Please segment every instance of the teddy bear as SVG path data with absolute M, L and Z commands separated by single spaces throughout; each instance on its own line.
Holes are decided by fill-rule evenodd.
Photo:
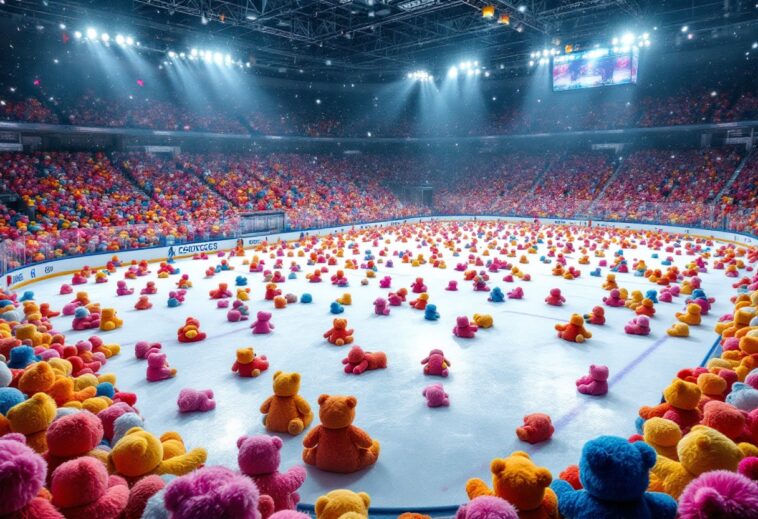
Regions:
M 583 316 L 586 322 L 591 324 L 600 325 L 604 325 L 606 320 L 603 307 L 595 306 L 590 313 Z
M 147 359 L 147 363 L 146 378 L 148 382 L 154 382 L 163 380 L 174 377 L 177 371 L 175 368 L 170 368 L 165 353 L 151 353 Z
M 510 502 L 519 512 L 519 517 L 523 519 L 534 518 L 558 519 L 558 505 L 556 495 L 549 487 L 552 480 L 552 475 L 546 468 L 536 466 L 527 453 L 522 451 L 514 451 L 509 458 L 497 458 L 492 461 L 490 468 L 492 474 L 493 488 L 489 488 L 483 480 L 476 478 L 468 480 L 466 484 L 466 491 L 470 500 L 483 496 L 496 496 Z
M 344 369 L 345 373 L 359 375 L 368 370 L 386 369 L 387 365 L 387 358 L 385 352 L 367 352 L 361 349 L 359 346 L 355 345 L 350 350 L 347 357 L 341 361 L 345 365 Z
M 555 430 L 550 418 L 547 414 L 539 413 L 533 413 L 523 418 L 523 425 L 516 428 L 516 434 L 521 441 L 527 442 L 533 444 L 549 440 L 552 436 Z
M 374 302 L 374 314 L 382 316 L 386 316 L 390 314 L 390 309 L 388 303 L 386 299 L 379 297 Z
M 196 390 L 188 388 L 184 388 L 179 393 L 177 401 L 178 408 L 181 413 L 194 412 L 206 412 L 215 409 L 216 405 L 214 397 L 213 391 L 209 389 L 201 390 Z
M 687 485 L 702 473 L 717 470 L 736 471 L 743 454 L 737 445 L 724 435 L 712 428 L 702 425 L 696 425 L 678 442 L 677 451 L 679 461 L 660 456 L 651 471 L 650 490 L 664 492 L 678 499 Z
M 151 343 L 147 341 L 140 341 L 135 344 L 135 357 L 138 359 L 146 359 L 152 353 L 160 353 L 162 346 L 160 343 Z
M 419 294 L 418 298 L 413 300 L 408 303 L 413 308 L 419 310 L 425 310 L 428 303 L 429 296 L 426 292 Z
M 426 358 L 422 359 L 421 364 L 424 365 L 423 371 L 425 375 L 447 377 L 449 373 L 448 369 L 451 365 L 450 361 L 446 359 L 442 350 L 436 349 L 432 349 Z
M 237 441 L 237 446 L 239 450 L 237 459 L 240 471 L 254 481 L 260 492 L 271 497 L 274 503 L 274 511 L 295 510 L 300 498 L 297 492 L 306 479 L 306 470 L 300 466 L 293 466 L 285 472 L 279 472 L 280 458 L 280 453 L 283 443 L 280 438 L 264 435 L 258 436 L 242 436 Z
M 177 333 L 178 341 L 181 343 L 190 343 L 202 341 L 206 338 L 206 334 L 198 329 L 201 327 L 198 319 L 191 317 L 187 317 L 183 326 L 178 329 Z
M 750 412 L 758 408 L 758 390 L 747 384 L 739 382 L 732 385 L 732 390 L 726 397 L 725 401 L 736 408 L 746 412 Z
M 347 319 L 335 318 L 333 321 L 333 327 L 322 335 L 329 342 L 337 346 L 342 346 L 346 344 L 351 344 L 354 340 L 353 336 L 354 330 L 347 328 Z
M 644 422 L 643 428 L 643 438 L 646 443 L 655 449 L 658 455 L 666 457 L 678 462 L 677 445 L 683 436 L 678 425 L 674 422 L 664 418 L 654 417 Z
M 176 433 L 163 435 L 163 441 L 140 427 L 133 427 L 113 445 L 112 449 L 108 456 L 108 461 L 110 472 L 126 477 L 129 481 L 135 481 L 149 474 L 163 475 L 164 474 L 183 475 L 191 472 L 204 464 L 207 458 L 207 452 L 200 447 L 184 453 L 184 449 L 176 450 L 171 443 L 176 441 Z
M 41 454 L 47 451 L 46 431 L 56 416 L 56 404 L 52 397 L 44 393 L 35 393 L 30 398 L 15 405 L 8 410 L 6 414 L 10 431 L 23 434 L 26 438 L 26 442 L 29 447 Z
M 153 295 L 157 293 L 157 288 L 154 281 L 148 281 L 145 288 L 141 289 L 140 294 L 141 295 Z
M 644 406 L 640 408 L 639 415 L 642 419 L 646 420 L 656 416 L 672 420 L 681 428 L 682 432 L 686 434 L 692 426 L 700 422 L 702 417 L 698 407 L 701 396 L 700 388 L 695 384 L 677 378 L 663 391 L 664 403 L 652 407 Z
M 621 292 L 618 288 L 613 288 L 608 297 L 603 297 L 603 301 L 605 305 L 612 307 L 621 307 L 625 305 L 625 301 L 621 296 Z
M 303 440 L 303 462 L 328 472 L 352 473 L 372 465 L 377 461 L 380 449 L 379 442 L 371 438 L 366 432 L 352 424 L 355 417 L 356 398 L 352 396 L 330 396 L 323 393 L 318 399 L 320 424 L 311 430 Z
M 231 298 L 232 294 L 228 287 L 228 283 L 219 283 L 218 288 L 209 291 L 209 295 L 211 299 L 218 299 Z
M 494 287 L 490 292 L 488 299 L 491 302 L 500 303 L 505 301 L 505 295 L 499 287 Z
M 260 408 L 260 412 L 264 414 L 263 422 L 267 430 L 273 432 L 285 432 L 294 436 L 299 434 L 310 425 L 313 419 L 313 414 L 309 405 L 298 393 L 301 377 L 299 373 L 286 373 L 278 371 L 273 374 L 273 395 L 265 400 Z
M 352 491 L 343 489 L 334 490 L 322 496 L 317 499 L 314 507 L 317 519 L 355 519 L 368 518 L 369 514 L 370 496 L 364 492 L 356 493 Z
M 457 337 L 469 339 L 474 338 L 476 333 L 478 330 L 478 324 L 469 321 L 468 317 L 464 316 L 459 316 L 456 320 L 456 326 L 452 329 L 453 334 Z
M 689 337 L 689 328 L 687 324 L 679 322 L 680 323 L 675 323 L 669 328 L 666 331 L 669 336 L 676 337 Z
M 427 287 L 424 283 L 423 278 L 419 277 L 417 277 L 415 281 L 411 284 L 411 289 L 413 293 L 421 294 L 427 291 Z
M 134 293 L 134 289 L 132 288 L 128 288 L 125 281 L 121 280 L 120 279 L 117 283 L 117 288 L 116 295 L 119 296 L 125 296 L 130 295 Z
M 732 440 L 737 442 L 742 438 L 750 438 L 750 432 L 748 429 L 748 417 L 747 413 L 727 403 L 716 400 L 709 400 L 703 407 L 703 416 L 701 424 L 717 430 Z
M 474 323 L 481 329 L 485 329 L 492 328 L 494 324 L 492 316 L 489 314 L 481 314 L 475 313 L 472 318 Z
M 104 331 L 110 331 L 119 328 L 123 325 L 123 320 L 117 317 L 116 310 L 111 308 L 105 308 L 101 310 L 100 323 L 100 329 Z
M 424 320 L 435 321 L 440 318 L 440 315 L 435 304 L 428 304 L 424 310 Z
M 15 327 L 13 331 L 16 339 L 29 346 L 35 347 L 43 345 L 50 344 L 52 337 L 49 333 L 40 333 L 37 327 L 33 324 L 23 324 Z
M 281 295 L 281 289 L 278 289 L 276 283 L 268 283 L 266 287 L 264 298 L 269 301 L 273 301 L 275 297 Z
M 649 322 L 649 318 L 644 315 L 639 315 L 631 320 L 625 325 L 624 330 L 626 334 L 646 336 L 651 333 Z
M 601 436 L 586 443 L 583 448 L 579 468 L 579 475 L 583 490 L 574 490 L 569 483 L 558 479 L 550 486 L 557 496 L 561 516 L 567 519 L 586 519 L 598 517 L 645 517 L 665 519 L 675 519 L 677 507 L 675 500 L 665 494 L 647 491 L 650 469 L 656 464 L 656 454 L 653 448 L 643 442 L 630 443 L 622 438 L 611 436 Z
M 427 406 L 431 408 L 441 407 L 445 407 L 449 406 L 449 395 L 445 392 L 442 384 L 438 383 L 428 385 L 422 390 L 422 394 L 426 399 Z
M 48 464 L 48 474 L 52 473 L 58 466 L 72 459 L 84 456 L 90 456 L 98 460 L 103 464 L 107 464 L 107 451 L 98 448 L 104 437 L 103 423 L 93 414 L 87 411 L 83 411 L 57 418 L 48 428 L 46 435 L 48 450 L 45 454 L 45 458 Z
M 678 519 L 685 519 L 729 518 L 736 519 L 746 519 L 754 517 L 758 506 L 758 483 L 742 475 L 725 471 L 712 471 L 701 475 L 690 483 L 683 492 L 678 501 Z
M 165 510 L 160 516 L 176 519 L 203 519 L 212 517 L 221 518 L 258 519 L 273 515 L 273 500 L 268 496 L 262 495 L 251 479 L 221 466 L 212 466 L 201 469 L 173 480 L 165 488 L 163 503 Z M 147 513 L 144 517 L 156 517 Z M 149 500 L 148 507 L 152 504 Z
M 23 369 L 29 365 L 39 361 L 40 357 L 36 356 L 34 348 L 26 345 L 16 346 L 11 349 L 9 353 L 9 358 L 7 362 L 7 367 L 11 369 Z
M 565 297 L 561 295 L 561 290 L 557 288 L 552 288 L 550 292 L 549 296 L 545 298 L 545 302 L 549 305 L 554 306 L 562 306 L 566 301 Z
M 521 287 L 517 287 L 507 293 L 508 298 L 511 299 L 523 299 L 524 295 L 524 291 Z
M 267 370 L 269 366 L 269 364 L 266 356 L 257 356 L 252 346 L 247 348 L 239 348 L 236 352 L 236 360 L 231 368 L 232 372 L 236 373 L 241 377 L 256 377 L 260 375 L 260 373 Z
M 256 321 L 251 324 L 252 332 L 254 334 L 267 334 L 274 330 L 275 326 L 270 321 L 272 315 L 268 312 L 263 311 L 259 311 L 256 316 Z
M 508 502 L 503 499 L 492 496 L 480 496 L 471 501 L 460 506 L 456 513 L 455 519 L 518 519 L 519 515 L 514 507 Z
M 68 519 L 83 518 L 118 518 L 126 507 L 129 497 L 129 489 L 125 480 L 117 476 L 109 476 L 105 466 L 100 462 L 90 457 L 82 457 L 65 462 L 52 472 L 51 483 L 52 502 Z
M 46 463 L 39 454 L 25 444 L 25 439 L 23 435 L 15 433 L 11 433 L 0 437 L 0 462 L 3 484 L 0 490 L 0 517 L 23 519 L 65 519 L 43 495 L 47 471 Z
M 581 343 L 593 336 L 584 326 L 584 320 L 582 316 L 578 314 L 572 314 L 568 323 L 564 324 L 556 324 L 555 328 L 558 332 L 558 337 L 571 342 Z
M 698 304 L 691 303 L 686 306 L 685 312 L 676 312 L 675 317 L 680 321 L 688 325 L 692 326 L 696 326 L 701 324 L 701 308 Z

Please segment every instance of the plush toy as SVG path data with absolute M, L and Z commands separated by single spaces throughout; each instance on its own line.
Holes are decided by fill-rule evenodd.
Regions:
M 516 510 L 510 503 L 503 499 L 492 496 L 480 496 L 467 503 L 460 506 L 456 513 L 455 519 L 518 519 L 519 515 Z
M 330 313 L 334 315 L 336 315 L 340 314 L 344 312 L 344 308 L 339 302 L 335 301 L 330 304 Z
M 611 290 L 611 291 L 608 297 L 603 297 L 603 301 L 605 305 L 612 307 L 622 307 L 626 304 L 623 298 L 621 298 L 621 293 L 619 289 L 615 288 Z
M 374 313 L 377 315 L 386 316 L 391 312 L 386 299 L 379 297 L 374 302 Z
M 477 478 L 468 480 L 466 490 L 468 497 L 472 500 L 481 496 L 496 496 L 509 502 L 519 510 L 519 516 L 523 518 L 558 518 L 558 505 L 556 496 L 549 486 L 552 480 L 552 474 L 545 468 L 536 466 L 526 452 L 516 451 L 510 457 L 501 459 L 497 458 L 492 461 L 490 468 L 492 474 L 493 488 L 489 488 L 483 480 Z
M 726 397 L 725 401 L 738 409 L 746 412 L 750 412 L 758 408 L 758 391 L 749 385 L 738 382 L 733 384 L 731 392 Z
M 278 371 L 273 374 L 273 395 L 265 400 L 260 408 L 260 412 L 264 414 L 263 422 L 267 430 L 273 432 L 285 432 L 293 435 L 297 435 L 310 425 L 313 419 L 313 414 L 309 405 L 298 393 L 301 378 L 299 373 L 286 373 Z
M 554 306 L 562 306 L 566 301 L 565 297 L 562 297 L 561 290 L 557 288 L 552 288 L 550 292 L 549 296 L 545 298 L 545 302 L 549 305 Z
M 414 293 L 420 294 L 426 292 L 427 292 L 427 287 L 424 283 L 423 278 L 419 277 L 417 277 L 415 281 L 411 285 L 411 291 Z
M 146 519 L 156 519 L 150 512 L 146 512 L 148 501 L 154 496 L 160 492 L 161 493 L 160 500 L 162 504 L 162 492 L 166 485 L 165 481 L 160 476 L 154 475 L 150 475 L 141 479 L 132 486 L 126 508 L 124 510 L 123 519 L 139 519 L 144 517 Z
M 178 408 L 181 413 L 196 412 L 206 412 L 215 409 L 216 405 L 214 397 L 213 391 L 209 389 L 203 390 L 197 390 L 185 388 L 180 391 L 177 401 Z
M 740 474 L 720 470 L 704 473 L 694 480 L 686 487 L 678 501 L 678 519 L 708 519 L 712 518 L 737 519 L 752 519 L 758 510 L 758 483 Z
M 152 353 L 160 353 L 162 346 L 160 343 L 150 343 L 146 341 L 140 341 L 135 344 L 135 357 L 138 359 L 146 359 Z
M 148 365 L 147 366 L 146 377 L 148 382 L 154 382 L 163 380 L 174 377 L 177 371 L 175 368 L 170 368 L 170 367 L 166 359 L 166 354 L 162 353 L 151 353 L 147 358 Z
M 522 426 L 516 428 L 516 434 L 521 441 L 527 442 L 533 444 L 543 442 L 549 440 L 552 436 L 555 430 L 553 426 L 550 418 L 547 414 L 539 413 L 534 413 L 524 417 Z
M 642 419 L 646 420 L 656 416 L 672 420 L 679 425 L 683 433 L 687 433 L 692 426 L 700 422 L 702 417 L 698 407 L 701 396 L 700 388 L 695 384 L 677 378 L 663 391 L 664 403 L 652 407 L 644 406 L 639 410 L 639 415 Z
M 133 289 L 128 288 L 125 281 L 121 280 L 120 279 L 117 283 L 117 288 L 116 295 L 119 296 L 125 296 L 130 295 L 134 293 L 134 289 L 132 288 Z
M 343 489 L 338 489 L 330 492 L 316 500 L 315 507 L 316 519 L 368 519 L 369 515 L 370 496 L 364 492 L 358 493 Z
M 614 517 L 675 519 L 676 515 L 676 502 L 669 496 L 655 492 L 647 492 L 650 468 L 656 463 L 656 452 L 644 442 L 630 443 L 621 438 L 610 436 L 601 436 L 586 443 L 582 450 L 579 472 L 583 490 L 574 490 L 566 481 L 556 480 L 551 486 L 558 498 L 560 516 L 569 519 L 588 519 L 598 517 Z
M 149 300 L 148 296 L 143 295 L 139 297 L 139 299 L 136 304 L 135 302 L 134 308 L 137 310 L 147 310 L 151 308 L 152 308 L 152 304 Z
M 646 336 L 650 334 L 650 330 L 649 321 L 648 317 L 641 315 L 640 316 L 633 318 L 630 322 L 625 325 L 624 330 L 626 334 L 639 335 Z
M 453 334 L 457 337 L 469 339 L 474 338 L 476 333 L 478 329 L 478 325 L 473 322 L 469 322 L 468 317 L 464 316 L 459 316 L 456 320 L 456 325 L 453 329 Z
M 232 366 L 231 371 L 238 374 L 241 377 L 255 377 L 259 376 L 261 372 L 265 371 L 269 368 L 269 363 L 266 356 L 257 356 L 251 346 L 247 348 L 239 348 L 236 352 L 236 360 Z
M 625 306 L 634 312 L 642 304 L 643 296 L 640 290 L 633 290 L 631 293 L 631 297 L 625 302 Z
M 216 289 L 209 291 L 209 295 L 211 299 L 215 299 L 232 298 L 232 292 L 228 288 L 228 283 L 220 283 Z
M 678 462 L 677 445 L 683 436 L 678 425 L 673 421 L 658 417 L 654 417 L 644 422 L 643 427 L 643 440 L 649 445 L 654 448 L 659 456 L 664 456 Z
M 100 326 L 100 313 L 91 312 L 85 307 L 80 307 L 75 310 L 72 325 L 73 330 L 79 331 L 97 328 Z
M 238 454 L 238 464 L 241 472 L 253 480 L 261 493 L 269 496 L 273 499 L 275 511 L 290 510 L 295 510 L 300 498 L 297 492 L 306 479 L 306 470 L 300 466 L 295 466 L 282 473 L 278 471 L 280 463 L 280 451 L 284 443 L 280 438 L 264 435 L 258 436 L 242 436 L 237 440 Z
M 167 474 L 179 475 L 188 474 L 204 464 L 207 458 L 207 453 L 204 449 L 196 448 L 186 453 L 180 438 L 176 433 L 165 433 L 160 439 L 139 427 L 133 427 L 114 445 L 108 457 L 108 461 L 111 472 L 135 481 L 147 475 L 154 474 L 162 475 Z M 180 448 L 173 444 L 178 443 Z
M 171 481 L 166 487 L 163 501 L 169 517 L 173 519 L 199 519 L 212 518 L 259 519 L 263 516 L 268 517 L 273 513 L 273 501 L 270 497 L 261 495 L 258 489 L 251 479 L 220 466 L 206 467 Z
M 379 442 L 373 439 L 363 430 L 352 425 L 355 416 L 356 398 L 352 396 L 331 396 L 323 394 L 319 398 L 319 416 L 321 424 L 312 429 L 303 440 L 303 458 L 304 462 L 327 472 L 352 473 L 374 464 L 378 459 L 380 448 Z
M 350 350 L 347 357 L 341 361 L 345 365 L 344 369 L 345 373 L 359 375 L 368 370 L 387 369 L 387 358 L 385 352 L 367 352 L 361 349 L 359 346 L 355 345 Z
M 270 283 L 266 285 L 266 290 L 264 295 L 264 299 L 271 301 L 277 296 L 281 295 L 281 291 L 275 283 Z
M 456 291 L 458 290 L 457 285 L 457 281 L 453 280 L 452 280 L 450 281 L 449 281 L 448 285 L 445 289 L 445 290 L 450 291 Z
M 274 330 L 275 326 L 270 321 L 271 317 L 271 313 L 262 311 L 258 311 L 255 322 L 253 322 L 251 326 L 253 334 L 267 334 Z
M 488 301 L 498 303 L 505 301 L 505 296 L 502 291 L 498 286 L 492 289 L 488 298 Z
M 35 362 L 39 361 L 41 359 L 35 355 L 34 349 L 33 347 L 25 345 L 13 347 L 10 351 L 7 367 L 11 369 L 22 369 Z
M 437 383 L 428 385 L 423 389 L 422 394 L 426 399 L 427 406 L 431 408 L 441 407 L 445 407 L 449 406 L 449 395 L 445 392 L 442 383 Z
M 129 489 L 126 482 L 117 476 L 109 476 L 105 466 L 99 461 L 88 457 L 84 457 L 69 461 L 61 465 L 52 472 L 51 483 L 52 503 L 59 508 L 67 519 L 108 518 L 118 518 L 126 507 L 129 496 Z
M 104 331 L 111 331 L 115 329 L 119 328 L 123 325 L 123 321 L 119 318 L 117 316 L 116 310 L 112 308 L 105 308 L 101 310 L 100 325 L 100 329 Z
M 97 459 L 102 463 L 107 463 L 107 450 L 97 449 L 104 437 L 103 423 L 93 414 L 87 411 L 61 416 L 53 421 L 48 428 L 46 435 L 48 450 L 45 455 L 48 466 L 48 474 L 52 473 L 60 465 L 72 459 L 87 455 Z
M 179 343 L 190 343 L 202 341 L 206 338 L 206 333 L 199 331 L 200 325 L 199 320 L 189 316 L 185 321 L 185 325 L 178 329 L 177 333 Z
M 679 322 L 681 323 L 674 323 L 671 327 L 667 329 L 667 335 L 674 337 L 689 337 L 689 328 L 687 324 Z
M 347 328 L 347 319 L 335 318 L 333 321 L 333 327 L 322 335 L 329 342 L 337 346 L 342 346 L 346 344 L 351 344 L 354 340 L 353 336 L 354 330 Z
M 643 298 L 639 306 L 635 309 L 635 314 L 644 316 L 651 317 L 655 316 L 655 311 L 654 304 L 652 300 L 648 298 Z
M 650 490 L 666 492 L 677 500 L 687 485 L 694 479 L 703 473 L 715 470 L 721 470 L 736 471 L 739 463 L 743 456 L 738 446 L 728 438 L 719 432 L 706 426 L 697 425 L 681 439 L 677 446 L 678 462 L 664 457 L 659 457 L 652 470 Z
M 45 484 L 47 469 L 46 463 L 41 456 L 25 445 L 24 435 L 18 434 L 6 434 L 0 438 L 0 477 L 2 481 L 0 488 L 0 517 L 19 519 L 64 519 L 47 498 L 39 496 Z
M 600 325 L 605 325 L 605 318 L 604 311 L 603 307 L 595 306 L 590 313 L 583 316 L 586 322 L 591 324 Z
M 380 280 L 379 283 L 379 287 L 383 289 L 386 289 L 391 287 L 391 278 L 390 276 L 386 276 Z
M 686 306 L 685 312 L 679 312 L 675 313 L 676 318 L 680 321 L 691 326 L 695 326 L 700 325 L 701 321 L 701 308 L 698 304 L 691 303 Z
M 581 343 L 592 337 L 592 334 L 584 328 L 584 320 L 582 316 L 578 314 L 573 314 L 567 324 L 556 324 L 555 328 L 558 332 L 558 337 L 571 342 Z
M 426 306 L 424 313 L 424 320 L 435 321 L 440 318 L 440 315 L 435 304 L 430 304 Z
M 157 288 L 154 281 L 151 281 L 147 282 L 146 287 L 144 288 L 140 291 L 140 295 L 153 295 L 157 293 Z
M 436 349 L 430 350 L 430 354 L 420 362 L 424 366 L 423 371 L 425 375 L 447 377 L 449 373 L 448 369 L 451 365 L 450 361 L 446 359 L 442 350 Z
M 589 369 L 589 374 L 581 377 L 576 380 L 577 391 L 580 393 L 595 396 L 601 396 L 607 394 L 608 390 L 608 384 L 609 370 L 607 366 L 590 364 Z
M 507 295 L 509 299 L 523 299 L 524 295 L 524 291 L 521 287 L 517 287 L 510 291 L 509 291 Z
M 16 404 L 7 411 L 6 416 L 10 431 L 23 434 L 26 438 L 26 442 L 29 447 L 41 454 L 47 451 L 46 431 L 56 416 L 56 405 L 54 399 L 45 393 L 36 393 L 28 399 Z
M 418 298 L 409 302 L 409 305 L 413 308 L 419 310 L 423 310 L 427 307 L 429 297 L 427 293 L 420 293 Z

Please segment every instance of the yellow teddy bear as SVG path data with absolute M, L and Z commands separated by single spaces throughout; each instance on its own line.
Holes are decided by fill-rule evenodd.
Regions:
M 349 519 L 368 518 L 368 508 L 370 504 L 370 496 L 364 492 L 358 493 L 348 490 L 341 489 L 334 490 L 316 500 L 315 509 L 317 519 Z
M 117 317 L 117 313 L 115 309 L 111 308 L 104 308 L 101 313 L 100 328 L 103 331 L 111 331 L 115 329 L 119 328 L 123 325 L 123 321 Z
M 146 475 L 153 474 L 161 475 L 165 474 L 184 475 L 196 469 L 205 463 L 207 456 L 205 449 L 197 448 L 185 453 L 170 457 L 165 456 L 166 451 L 180 452 L 185 449 L 177 447 L 174 434 L 169 436 L 165 445 L 159 438 L 139 427 L 133 427 L 116 443 L 109 455 L 108 461 L 111 472 L 136 480 Z
M 12 407 L 7 413 L 10 430 L 25 435 L 28 446 L 41 454 L 47 451 L 46 431 L 56 416 L 56 405 L 54 400 L 48 395 L 44 393 L 36 393 L 30 398 Z
M 488 314 L 476 314 L 476 312 L 473 316 L 473 321 L 477 324 L 479 328 L 489 328 L 493 327 L 494 323 L 492 316 Z

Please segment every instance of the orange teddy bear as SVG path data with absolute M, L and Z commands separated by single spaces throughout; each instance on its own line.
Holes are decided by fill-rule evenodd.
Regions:
M 555 328 L 558 332 L 558 336 L 563 339 L 568 341 L 582 343 L 586 339 L 592 338 L 592 334 L 584 328 L 584 320 L 582 316 L 578 314 L 572 314 L 572 315 L 568 323 L 564 324 L 556 324 Z
M 679 312 L 675 313 L 676 318 L 680 321 L 689 325 L 701 325 L 701 307 L 697 304 L 692 303 L 687 305 L 685 312 Z
M 333 321 L 333 328 L 324 333 L 323 337 L 327 339 L 332 344 L 339 346 L 352 343 L 354 330 L 352 329 L 347 329 L 347 319 L 335 318 Z
M 374 464 L 378 459 L 380 448 L 379 442 L 373 439 L 363 430 L 352 425 L 355 415 L 357 400 L 354 396 L 331 396 L 323 394 L 319 397 L 318 402 L 320 407 L 319 412 L 321 423 L 309 432 L 303 440 L 304 449 L 302 456 L 304 462 L 325 471 L 341 473 L 352 473 Z
M 292 435 L 299 434 L 312 423 L 313 414 L 307 401 L 298 394 L 301 377 L 299 373 L 286 373 L 278 371 L 273 374 L 273 387 L 274 395 L 266 399 L 259 409 L 264 415 L 263 421 L 267 430 L 273 432 L 286 432 Z
M 180 328 L 177 333 L 178 341 L 182 343 L 196 342 L 204 340 L 207 335 L 199 330 L 200 324 L 198 320 L 192 317 L 188 317 L 185 322 L 185 325 Z

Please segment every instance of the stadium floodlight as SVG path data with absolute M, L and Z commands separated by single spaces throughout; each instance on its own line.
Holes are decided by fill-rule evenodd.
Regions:
M 186 54 L 183 52 L 182 51 L 179 55 L 180 58 L 182 59 L 186 58 Z
M 87 38 L 91 40 L 95 40 L 96 39 L 98 34 L 96 30 L 94 28 L 90 27 L 91 28 L 87 28 L 86 33 Z
M 194 57 L 196 57 L 198 54 L 198 50 L 196 48 L 192 48 L 190 52 L 190 55 Z
M 448 70 L 448 74 L 447 74 L 449 78 L 456 78 L 458 75 L 458 68 L 455 66 L 451 66 Z
M 168 52 L 168 56 L 173 59 L 174 58 L 176 58 L 177 54 L 173 50 Z
M 109 34 L 107 33 L 103 33 L 101 36 L 102 41 L 105 43 L 109 42 L 110 38 Z
M 619 42 L 619 38 L 615 37 L 612 40 L 612 45 L 617 46 Z
M 753 49 L 754 49 L 758 48 L 758 42 L 754 42 L 751 47 Z
M 426 71 L 422 70 L 418 70 L 409 73 L 408 75 L 409 79 L 413 80 L 424 81 L 429 81 L 433 80 L 433 76 Z
M 66 25 L 64 23 L 60 23 L 59 25 L 59 29 L 61 30 L 65 30 L 66 29 Z
M 532 60 L 529 61 L 529 65 L 530 67 L 534 66 L 534 61 Z
M 484 76 L 486 77 L 490 77 L 490 73 L 489 71 L 485 71 Z
M 625 45 L 630 45 L 634 42 L 635 38 L 634 34 L 632 33 L 626 33 L 621 37 L 621 42 Z
M 687 25 L 685 25 L 681 28 L 681 32 L 685 33 L 688 32 L 689 28 Z
M 527 8 L 526 5 L 520 5 L 519 7 L 518 5 L 518 10 L 520 13 L 524 13 L 525 12 Z
M 215 52 L 213 55 L 213 61 L 217 64 L 222 64 L 223 60 L 223 55 L 219 52 Z
M 126 44 L 129 46 L 135 45 L 134 44 L 134 40 L 131 36 L 127 36 L 125 40 Z
M 80 39 L 82 38 L 82 33 L 79 31 L 75 31 L 74 34 L 75 39 L 79 40 Z
M 115 40 L 118 45 L 124 45 L 125 43 L 125 39 L 123 35 L 119 34 L 117 34 Z

